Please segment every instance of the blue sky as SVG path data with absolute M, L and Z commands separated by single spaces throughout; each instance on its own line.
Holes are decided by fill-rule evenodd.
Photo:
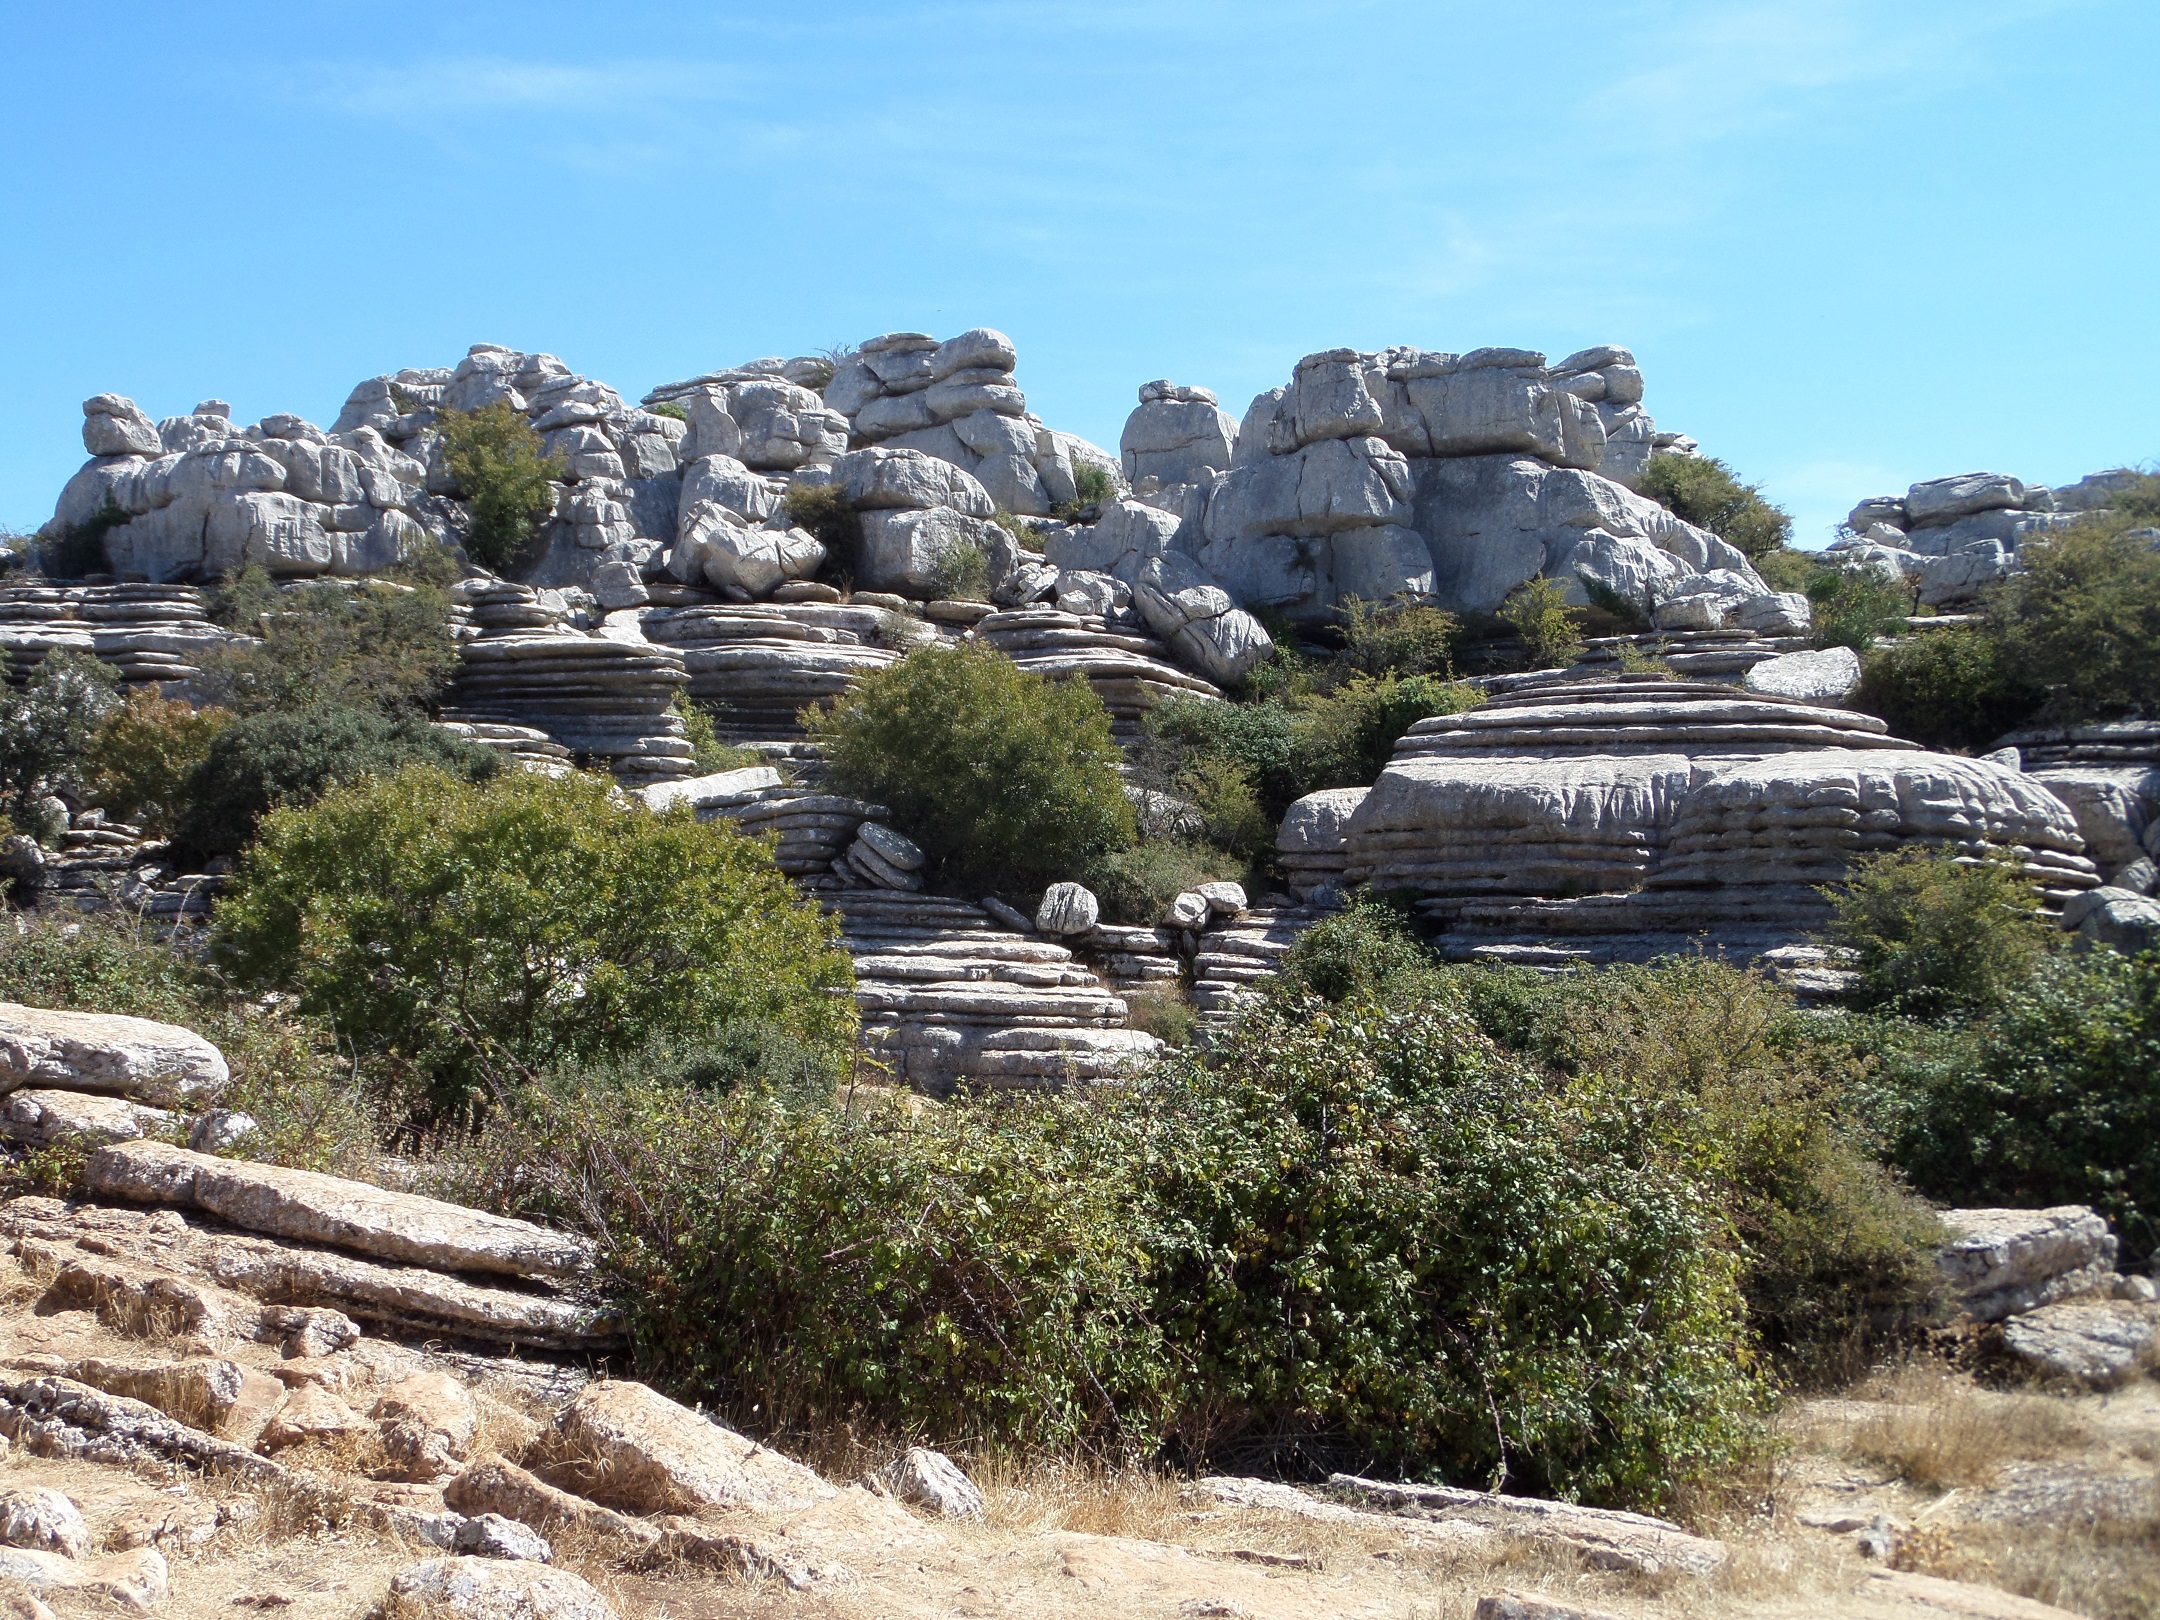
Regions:
M 243 420 L 287 409 L 327 422 L 357 379 L 408 364 L 450 364 L 475 340 L 548 350 L 626 392 L 757 355 L 802 353 L 892 330 L 995 326 L 1014 336 L 1032 409 L 1113 449 L 1139 383 L 1158 376 L 1215 387 L 1233 413 L 1320 348 L 1632 345 L 1648 374 L 1648 407 L 1793 508 L 1813 543 L 1860 496 L 1982 466 L 2050 482 L 2160 456 L 2160 210 L 2154 207 L 2160 7 L 2151 0 L 1629 0 L 1510 7 L 1436 0 L 772 5 L 23 3 L 1 12 L 0 523 L 34 528 L 80 459 L 80 399 L 113 389 L 162 416 L 216 394 Z

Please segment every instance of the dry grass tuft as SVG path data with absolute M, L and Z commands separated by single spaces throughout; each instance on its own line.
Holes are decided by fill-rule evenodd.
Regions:
M 1891 1469 L 1905 1482 L 1937 1491 L 1996 1484 L 2004 1464 L 2069 1455 L 2092 1446 L 2096 1437 L 2075 1411 L 2058 1400 L 2037 1394 L 1987 1391 L 1935 1364 L 1915 1363 L 1888 1373 L 1879 1382 L 1881 1409 L 1859 1425 L 1847 1447 L 1852 1454 Z

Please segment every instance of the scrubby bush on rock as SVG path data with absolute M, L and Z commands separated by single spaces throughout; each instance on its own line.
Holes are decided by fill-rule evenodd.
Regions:
M 1948 1029 L 1885 1019 L 1854 1020 L 1845 1035 L 1867 1087 L 1888 1158 L 1907 1172 L 1921 1191 L 1949 1203 L 2025 1207 L 2078 1203 L 2096 1207 L 2114 1224 L 2133 1264 L 2160 1251 L 2160 957 L 2102 951 L 2050 956 L 1970 1023 Z
M 1461 713 L 1483 701 L 1479 689 L 1467 683 L 1442 680 L 1425 674 L 1404 678 L 1388 675 L 1377 680 L 1357 675 L 1329 694 L 1309 699 L 1301 709 L 1299 729 L 1301 793 L 1329 787 L 1367 785 L 1376 780 L 1403 734 L 1422 719 Z
M 1358 672 L 1371 676 L 1414 676 L 1450 672 L 1454 649 L 1462 630 L 1458 617 L 1428 603 L 1400 600 L 1377 603 L 1350 596 L 1341 604 L 1345 661 Z
M 1914 608 L 1914 592 L 1908 584 L 1892 584 L 1870 567 L 1840 566 L 1814 573 L 1804 588 L 1811 604 L 1814 647 L 1821 649 L 1843 646 L 1865 654 L 1879 638 L 1903 631 Z
M 552 509 L 555 497 L 552 479 L 561 473 L 560 463 L 546 455 L 541 437 L 517 408 L 504 400 L 469 413 L 447 410 L 438 411 L 436 425 L 442 436 L 441 459 L 468 505 L 470 521 L 465 547 L 473 560 L 496 571 L 510 566 L 531 541 L 538 521 Z
M 1663 505 L 1685 521 L 1715 533 L 1753 559 L 1777 551 L 1790 541 L 1792 517 L 1762 498 L 1760 486 L 1742 483 L 1725 463 L 1713 457 L 1659 453 L 1650 457 L 1641 480 L 1641 492 Z
M 1874 1159 L 1861 1096 L 1848 1092 L 1846 1051 L 1767 980 L 1705 957 L 1550 976 L 1519 968 L 1454 969 L 1479 1025 L 1503 1044 L 1593 1085 L 1612 1089 L 1646 1110 L 1668 1160 L 1713 1193 L 1745 1255 L 1742 1282 L 1751 1324 L 1788 1372 L 1811 1381 L 1855 1374 L 1886 1333 L 1922 1320 L 1933 1304 L 1932 1254 L 1941 1237 L 1932 1213 Z
M 896 820 L 934 861 L 944 882 L 1024 889 L 1073 875 L 1103 853 L 1126 846 L 1133 838 L 1134 816 L 1115 771 L 1120 758 L 1102 702 L 1082 678 L 1052 681 L 1024 672 L 992 648 L 965 644 L 917 647 L 891 666 L 862 678 L 828 707 L 806 712 L 810 735 L 824 747 L 830 779 L 845 792 L 890 807 Z
M 1518 585 L 1502 603 L 1497 616 L 1521 637 L 1530 670 L 1570 666 L 1582 652 L 1584 641 L 1572 611 L 1568 608 L 1561 584 L 1540 574 Z
M 1923 1018 L 1970 1014 L 1990 1007 L 2028 976 L 2057 936 L 2039 912 L 2038 898 L 2016 861 L 2002 856 L 1976 860 L 1926 846 L 1910 846 L 1855 860 L 1844 884 L 1828 892 L 1835 907 L 1828 937 L 1854 952 L 1862 984 L 1851 1000 L 1857 1007 Z
M 1274 988 L 1278 995 L 1314 995 L 1329 1001 L 1343 1001 L 1355 996 L 1412 996 L 1426 990 L 1437 991 L 1437 961 L 1415 934 L 1404 911 L 1384 897 L 1360 891 L 1343 910 L 1302 932 L 1283 961 Z
M 2004 642 L 2008 662 L 2019 675 L 2047 692 L 2046 718 L 2063 723 L 2160 712 L 2160 550 L 2130 527 L 2139 520 L 2127 508 L 2087 519 L 2021 547 L 2022 569 L 2006 581 L 1989 607 L 1989 621 Z
M 85 758 L 89 796 L 112 816 L 158 833 L 169 832 L 187 802 L 187 786 L 194 769 L 205 759 L 214 740 L 234 721 L 231 712 L 218 707 L 196 708 L 183 701 L 165 699 L 152 690 L 139 687 L 104 719 Z
M 451 632 L 454 563 L 437 549 L 418 551 L 391 574 L 363 581 L 316 581 L 280 588 L 260 566 L 251 565 L 219 587 L 211 607 L 217 622 L 245 637 L 203 650 L 199 689 L 209 702 L 244 714 L 325 705 L 405 714 L 428 707 L 455 672 L 459 654 Z
M 1938 748 L 1980 752 L 2030 717 L 2047 694 L 2016 671 L 2000 636 L 1982 627 L 1956 626 L 1919 632 L 1865 654 L 1861 681 L 1848 699 L 1852 706 L 1885 720 L 1892 734 Z
M 1169 904 L 1177 895 L 1212 881 L 1243 881 L 1247 869 L 1242 859 L 1195 840 L 1162 839 L 1145 841 L 1103 855 L 1084 870 L 1082 881 L 1098 896 L 1104 921 L 1150 927 L 1160 923 Z
M 99 728 L 117 703 L 115 675 L 90 655 L 64 650 L 48 653 L 19 688 L 5 683 L 5 653 L 0 651 L 0 813 L 23 825 L 31 824 L 30 806 L 43 795 L 79 793 L 87 756 Z
M 496 751 L 463 740 L 417 717 L 391 719 L 367 710 L 317 706 L 295 712 L 270 711 L 249 715 L 220 730 L 185 780 L 182 809 L 175 819 L 175 836 L 186 849 L 215 854 L 236 852 L 250 840 L 261 817 L 278 806 L 306 806 L 331 788 L 371 776 L 389 775 L 412 763 L 430 764 L 474 782 L 496 775 L 502 763 Z
M 861 521 L 843 485 L 790 484 L 783 500 L 791 523 L 810 532 L 825 548 L 825 562 L 820 566 L 819 577 L 850 588 L 860 564 L 862 541 Z
M 417 766 L 336 789 L 313 805 L 272 811 L 216 915 L 216 955 L 242 982 L 295 993 L 363 1051 L 391 1066 L 412 1109 L 439 1114 L 471 1104 L 486 1086 L 557 1062 L 617 1056 L 657 1037 L 711 1037 L 735 1024 L 758 1024 L 824 1048 L 839 1065 L 854 1036 L 849 967 L 832 924 L 776 870 L 767 847 L 723 825 L 699 825 L 686 808 L 660 816 L 622 803 L 609 782 L 582 774 L 556 779 L 516 771 L 477 786 L 434 767 Z

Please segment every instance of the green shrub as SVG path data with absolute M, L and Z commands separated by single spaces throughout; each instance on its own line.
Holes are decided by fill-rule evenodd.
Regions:
M 169 832 L 186 801 L 186 787 L 193 770 L 206 758 L 212 743 L 235 718 L 223 708 L 194 708 L 186 702 L 161 698 L 153 689 L 137 688 L 103 721 L 84 758 L 89 798 L 119 820 L 139 824 L 156 833 Z
M 120 915 L 57 918 L 30 914 L 0 933 L 0 999 L 42 1007 L 111 1013 L 175 1023 L 199 1032 L 217 1046 L 229 1064 L 233 1083 L 220 1104 L 254 1116 L 261 1134 L 246 1139 L 239 1152 L 299 1168 L 370 1178 L 373 1171 L 378 1127 L 371 1093 L 326 1024 L 273 1000 L 239 993 L 182 938 L 163 938 Z
M 98 511 L 81 523 L 65 526 L 39 540 L 34 551 L 38 570 L 53 579 L 72 580 L 106 572 L 110 565 L 106 550 L 106 536 L 114 529 L 130 521 L 132 516 L 108 492 Z
M 1750 563 L 1772 591 L 1805 593 L 1811 581 L 1825 569 L 1820 555 L 1784 548 L 1780 548 L 1752 558 Z
M 1142 768 L 1160 779 L 1163 790 L 1172 792 L 1198 761 L 1219 760 L 1229 762 L 1252 787 L 1263 813 L 1274 822 L 1305 789 L 1298 761 L 1297 716 L 1279 699 L 1242 704 L 1173 696 L 1148 714 L 1141 762 Z
M 1891 585 L 1869 566 L 1849 566 L 1825 570 L 1814 575 L 1805 589 L 1813 609 L 1813 645 L 1819 649 L 1845 646 L 1865 654 L 1878 638 L 1903 632 L 1914 605 L 1914 592 L 1909 584 Z
M 1080 880 L 1097 894 L 1105 919 L 1116 924 L 1158 926 L 1171 899 L 1208 881 L 1241 881 L 1246 875 L 1245 861 L 1202 843 L 1170 839 L 1144 841 L 1098 857 L 1082 871 Z
M 1452 673 L 1452 655 L 1462 628 L 1457 616 L 1426 603 L 1404 600 L 1375 603 L 1351 596 L 1340 603 L 1347 663 L 1358 672 L 1371 676 Z
M 1296 771 L 1301 793 L 1323 788 L 1370 785 L 1386 766 L 1399 739 L 1420 720 L 1464 712 L 1483 701 L 1482 693 L 1470 683 L 1439 680 L 1429 676 L 1371 678 L 1357 675 L 1329 695 L 1308 700 L 1297 715 Z
M 866 1425 L 943 1444 L 1134 1454 L 1158 1434 L 1170 1371 L 1160 1335 L 1147 1320 L 1146 1260 L 1132 1222 L 1131 1161 L 1101 1148 L 1102 1118 L 1081 1104 L 975 1105 L 909 1114 L 897 1106 L 793 1111 L 753 1092 L 724 1096 L 638 1082 L 538 1094 L 502 1125 L 488 1155 L 501 1199 L 530 1213 L 569 1217 L 601 1239 L 601 1275 L 626 1310 L 642 1374 L 766 1436 Z
M 2020 676 L 2048 690 L 2047 719 L 2064 723 L 2121 715 L 2160 713 L 2160 550 L 2129 532 L 2135 519 L 2127 510 L 2097 515 L 2020 547 L 2021 570 L 2006 581 L 1990 604 L 1990 619 L 2006 642 L 2007 661 Z
M 1875 1162 L 1861 1118 L 1863 1099 L 1846 1095 L 1846 1060 L 1770 981 L 1706 958 L 1685 956 L 1657 964 L 1549 976 L 1522 969 L 1475 968 L 1458 973 L 1478 1023 L 1505 1046 L 1633 1097 L 1650 1112 L 1670 1161 L 1712 1192 L 1744 1249 L 1743 1289 L 1752 1326 L 1789 1373 L 1813 1383 L 1848 1378 L 1862 1370 L 1885 1336 L 1924 1318 L 1934 1301 L 1933 1251 L 1942 1239 L 1933 1214 Z
M 1515 630 L 1524 645 L 1531 669 L 1566 667 L 1580 656 L 1584 643 L 1574 616 L 1566 603 L 1562 584 L 1539 574 L 1515 587 L 1498 610 L 1498 618 Z
M 2099 951 L 2053 955 L 1999 996 L 1991 1010 L 1965 1027 L 1948 1031 L 1891 1020 L 1854 1020 L 1851 1035 L 1869 1080 L 1888 1155 L 1927 1194 L 1957 1205 L 2041 1207 L 2070 1203 L 2090 1204 L 2113 1222 L 2127 1250 L 2125 1271 L 2160 1250 L 2160 958 Z
M 790 521 L 813 535 L 824 547 L 827 555 L 818 575 L 849 590 L 860 567 L 862 540 L 861 520 L 843 486 L 794 483 L 786 491 L 784 502 Z
M 186 778 L 174 827 L 175 838 L 186 850 L 228 855 L 248 844 L 261 818 L 276 807 L 307 805 L 331 789 L 371 776 L 387 776 L 413 763 L 429 763 L 471 781 L 487 780 L 501 769 L 501 756 L 494 749 L 466 741 L 417 717 L 392 719 L 362 709 L 319 707 L 291 713 L 273 711 L 249 715 L 220 730 Z
M 1016 544 L 1022 551 L 1038 555 L 1042 553 L 1045 543 L 1044 535 L 1034 521 L 1001 509 L 993 513 L 992 520 L 1012 536 Z
M 1991 748 L 1996 740 L 2031 717 L 2047 694 L 2014 672 L 2000 636 L 1985 627 L 1954 626 L 1918 632 L 1870 650 L 1864 657 L 1861 681 L 1849 699 L 1851 706 L 1884 719 L 1893 734 L 1934 748 L 1976 751 Z
M 1360 996 L 1414 995 L 1426 987 L 1437 965 L 1434 956 L 1418 938 L 1405 911 L 1386 897 L 1359 892 L 1342 911 L 1301 932 L 1281 964 L 1272 992 L 1283 997 L 1317 996 L 1333 1003 Z
M 1171 1048 L 1182 1048 L 1192 1044 L 1198 1033 L 1198 1014 L 1180 985 L 1159 982 L 1123 994 L 1128 1008 L 1128 1027 L 1153 1035 Z
M 972 539 L 949 538 L 936 550 L 929 573 L 929 584 L 936 599 L 979 600 L 985 596 L 989 587 L 990 554 L 980 542 Z
M 1135 819 L 1115 771 L 1120 758 L 1103 704 L 1083 678 L 1052 682 L 1024 671 L 986 645 L 918 646 L 895 663 L 858 681 L 827 707 L 805 712 L 810 734 L 824 749 L 830 778 L 840 790 L 885 805 L 932 859 L 946 882 L 1024 889 L 1074 875 L 1096 857 L 1131 842 Z
M 1855 952 L 1861 987 L 1851 1000 L 1858 1007 L 1923 1018 L 1967 1015 L 1989 1007 L 2026 978 L 2057 936 L 2039 911 L 2039 899 L 2019 863 L 2004 855 L 1975 860 L 1932 847 L 1912 845 L 1855 860 L 1843 886 L 1822 891 L 1834 902 L 1828 937 Z
M 652 414 L 669 418 L 686 423 L 690 421 L 689 412 L 681 405 L 673 401 L 665 401 L 648 407 Z
M 442 464 L 456 481 L 471 517 L 465 548 L 478 564 L 497 571 L 510 567 L 532 540 L 538 521 L 552 510 L 555 498 L 553 480 L 563 475 L 562 464 L 545 453 L 541 438 L 520 411 L 504 400 L 472 412 L 438 411 L 436 425 L 443 437 Z
M 452 632 L 453 604 L 448 587 L 456 579 L 456 564 L 432 546 L 412 556 L 390 575 L 365 581 L 319 581 L 280 588 L 259 565 L 250 565 L 221 585 L 212 602 L 212 617 L 249 639 L 224 642 L 198 655 L 204 673 L 196 685 L 205 700 L 243 715 L 324 705 L 399 714 L 423 710 L 435 700 L 456 670 L 459 654 Z
M 19 688 L 6 683 L 6 652 L 0 649 L 0 811 L 27 825 L 29 807 L 43 795 L 80 793 L 87 756 L 102 724 L 117 704 L 115 673 L 92 656 L 70 650 L 49 651 Z
M 719 824 L 700 825 L 685 807 L 661 816 L 619 802 L 611 781 L 581 773 L 557 779 L 518 771 L 475 786 L 436 768 L 419 766 L 336 789 L 311 806 L 272 811 L 219 908 L 213 937 L 219 960 L 247 983 L 296 993 L 364 1051 L 386 1061 L 413 1110 L 438 1115 L 473 1104 L 482 1088 L 555 1063 L 617 1056 L 658 1038 L 712 1038 L 736 1024 L 756 1024 L 822 1048 L 840 1065 L 854 1036 L 850 970 L 833 925 L 776 870 L 767 846 Z
M 1759 485 L 1742 484 L 1723 461 L 1711 457 L 1657 453 L 1649 459 L 1641 481 L 1640 492 L 1659 502 L 1684 520 L 1716 534 L 1753 559 L 1773 553 L 1787 545 L 1793 524 L 1790 515 L 1762 498 Z
M 1113 498 L 1116 490 L 1115 482 L 1108 470 L 1092 462 L 1076 461 L 1073 465 L 1073 475 L 1077 498 L 1083 505 L 1096 503 Z
M 1358 1467 L 1619 1504 L 1656 1506 L 1748 1446 L 1760 1389 L 1746 1366 L 1733 1263 L 1721 1249 L 1717 1214 L 1665 1160 L 1643 1108 L 1605 1088 L 1548 1084 L 1496 1051 L 1452 998 L 1410 1003 L 1274 1004 L 1252 1015 L 1208 1057 L 1177 1055 L 1151 1070 L 1130 1096 L 1149 1175 L 1148 1235 L 1159 1326 L 1183 1364 L 1180 1426 L 1190 1454 L 1236 1457 L 1238 1466 Z
M 1250 862 L 1271 854 L 1277 825 L 1263 810 L 1248 773 L 1237 761 L 1221 754 L 1206 754 L 1191 761 L 1180 774 L 1175 787 L 1185 802 L 1190 803 L 1199 814 L 1201 835 L 1213 846 Z
M 711 711 L 692 701 L 679 691 L 671 704 L 671 710 L 683 721 L 686 740 L 693 748 L 693 760 L 698 774 L 705 775 L 766 764 L 765 756 L 754 748 L 725 744 L 719 740 Z

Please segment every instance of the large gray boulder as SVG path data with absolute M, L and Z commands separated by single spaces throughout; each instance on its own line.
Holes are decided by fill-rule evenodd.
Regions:
M 1235 457 L 1238 421 L 1220 408 L 1215 394 L 1207 389 L 1178 385 L 1164 378 L 1141 385 L 1138 407 L 1129 415 L 1120 439 L 1120 454 L 1126 478 L 1135 485 L 1150 477 L 1162 484 L 1196 483 L 1230 468 Z
M 2160 1307 L 2141 1301 L 2093 1299 L 2047 1305 L 2009 1318 L 2003 1325 L 2003 1343 L 2015 1358 L 2040 1376 L 2092 1389 L 2112 1389 L 2160 1365 Z
M 589 1383 L 561 1413 L 529 1453 L 529 1465 L 543 1478 L 625 1512 L 640 1514 L 718 1510 L 743 1507 L 797 1509 L 834 1497 L 838 1492 L 811 1470 L 631 1380 L 605 1380 Z
M 101 1094 L 171 1108 L 207 1105 L 227 1088 L 231 1073 L 220 1051 L 201 1036 L 182 1027 L 126 1016 L 40 1009 L 0 1001 L 0 1095 L 26 1088 Z

